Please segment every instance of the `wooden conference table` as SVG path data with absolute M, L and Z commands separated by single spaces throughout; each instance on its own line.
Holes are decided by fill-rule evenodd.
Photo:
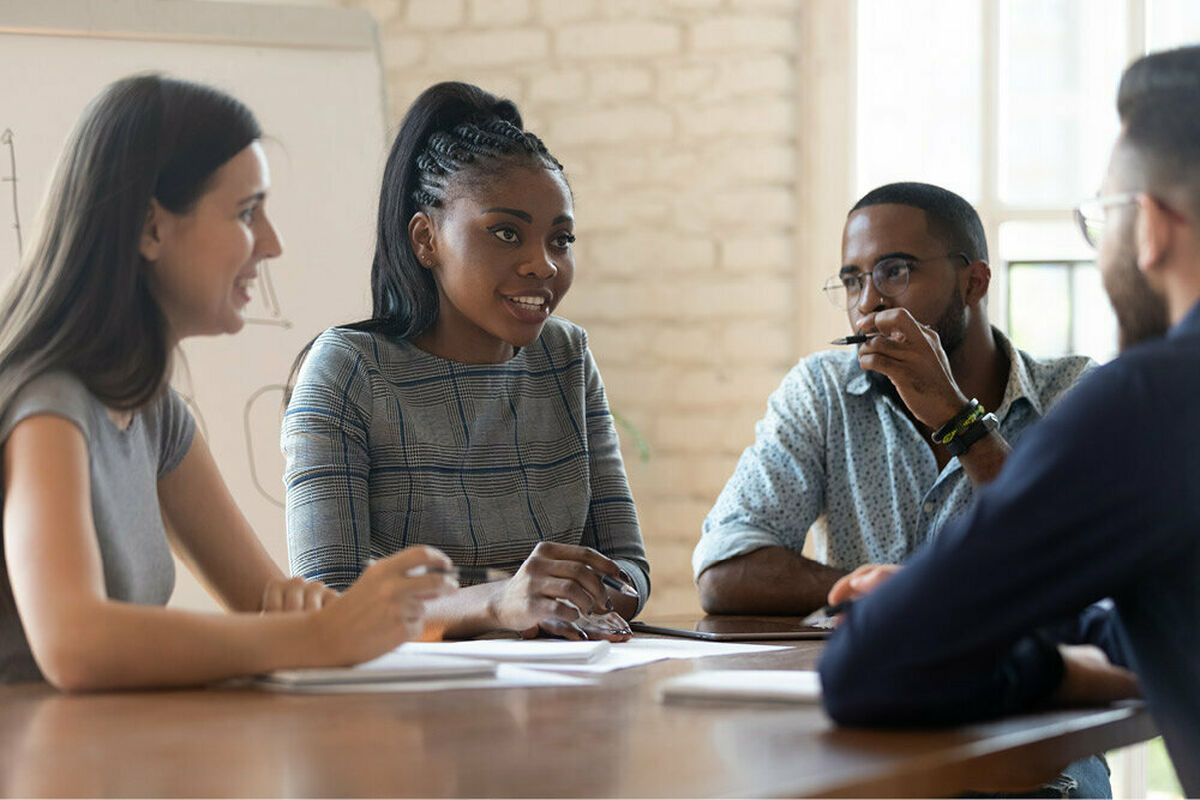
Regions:
M 948 730 L 895 732 L 836 728 L 818 707 L 714 702 L 662 704 L 654 691 L 662 679 L 695 669 L 813 668 L 822 646 L 817 642 L 792 642 L 785 651 L 657 663 L 602 675 L 588 687 L 323 695 L 280 694 L 250 689 L 210 689 L 67 696 L 40 685 L 0 687 L 0 791 L 4 796 L 175 797 L 380 797 L 934 796 L 954 794 L 967 787 L 1001 789 L 1038 784 L 1073 759 L 1155 736 L 1153 724 L 1140 704 L 1032 714 Z

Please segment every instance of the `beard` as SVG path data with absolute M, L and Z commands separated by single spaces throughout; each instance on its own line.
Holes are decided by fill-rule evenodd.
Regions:
M 945 308 L 932 327 L 938 335 L 943 350 L 949 359 L 962 344 L 966 335 L 966 325 L 965 302 L 959 289 L 955 287 L 954 291 Z M 866 376 L 871 385 L 902 407 L 905 405 L 895 387 L 886 375 L 872 370 L 866 370 Z
M 1165 336 L 1170 326 L 1169 316 L 1165 298 L 1151 287 L 1144 275 L 1138 268 L 1136 251 L 1132 245 L 1132 224 L 1130 230 L 1121 237 L 1121 244 L 1113 255 L 1101 267 L 1103 283 L 1116 315 L 1118 324 L 1118 345 L 1121 352 L 1139 343 Z

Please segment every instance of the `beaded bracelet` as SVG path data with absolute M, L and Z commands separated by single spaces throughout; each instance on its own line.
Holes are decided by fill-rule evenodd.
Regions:
M 942 445 L 946 445 L 957 436 L 961 435 L 969 427 L 985 415 L 986 411 L 976 398 L 972 398 L 965 407 L 948 422 L 931 435 L 933 441 Z

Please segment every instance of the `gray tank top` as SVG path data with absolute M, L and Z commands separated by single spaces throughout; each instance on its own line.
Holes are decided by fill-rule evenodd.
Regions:
M 166 605 L 174 588 L 175 572 L 158 502 L 157 481 L 179 465 L 190 448 L 195 428 L 193 418 L 180 397 L 171 389 L 136 413 L 126 430 L 119 429 L 100 402 L 79 379 L 69 373 L 57 372 L 44 374 L 28 383 L 15 397 L 0 422 L 0 443 L 4 443 L 19 422 L 34 415 L 55 415 L 73 423 L 83 432 L 88 448 L 92 506 L 107 595 L 116 600 L 149 605 Z M 7 561 L 0 550 L 0 684 L 40 680 L 44 678 L 35 663 L 14 604 Z

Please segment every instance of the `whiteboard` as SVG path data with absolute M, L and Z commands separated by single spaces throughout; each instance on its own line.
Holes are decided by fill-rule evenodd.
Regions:
M 179 0 L 0 0 L 0 277 L 7 281 L 16 270 L 19 250 L 28 245 L 34 221 L 61 146 L 86 103 L 108 82 L 135 72 L 153 70 L 223 88 L 249 105 L 263 127 L 273 186 L 267 208 L 284 242 L 283 257 L 264 263 L 245 313 L 248 323 L 238 335 L 185 340 L 172 382 L 188 401 L 234 495 L 272 556 L 287 571 L 279 431 L 283 381 L 297 352 L 325 327 L 370 314 L 369 277 L 379 183 L 386 152 L 386 108 L 376 26 L 365 12 L 326 8 L 295 8 Z M 179 567 L 173 606 L 200 609 L 217 607 L 185 568 Z

